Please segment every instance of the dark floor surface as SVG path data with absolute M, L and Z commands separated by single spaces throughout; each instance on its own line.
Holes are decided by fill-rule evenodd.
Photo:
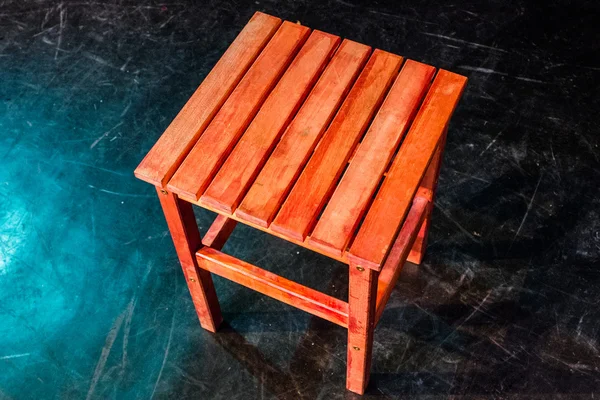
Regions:
M 376 331 L 371 383 L 364 398 L 441 399 L 600 398 L 600 135 L 600 35 L 598 2 L 530 3 L 516 1 L 464 2 L 381 1 L 358 4 L 353 0 L 281 3 L 273 1 L 158 2 L 142 0 L 32 2 L 0 0 L 0 367 L 0 399 L 150 399 L 251 399 L 255 398 L 310 399 L 358 398 L 345 391 L 345 330 L 217 277 L 216 283 L 227 324 L 217 335 L 200 329 L 153 187 L 135 179 L 132 171 L 256 9 L 470 76 L 470 82 L 451 124 L 427 256 L 421 267 L 407 266 Z M 225 251 L 320 290 L 346 298 L 347 270 L 342 265 L 246 227 L 237 227 Z M 213 215 L 198 210 L 199 223 L 205 231 Z

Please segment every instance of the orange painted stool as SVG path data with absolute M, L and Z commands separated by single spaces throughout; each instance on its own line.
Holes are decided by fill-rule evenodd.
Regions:
M 410 60 L 348 40 L 258 12 L 250 20 L 135 171 L 136 177 L 155 185 L 202 327 L 214 333 L 223 319 L 210 273 L 217 274 L 348 329 L 347 389 L 362 394 L 368 382 L 374 329 L 405 262 L 422 262 L 448 123 L 466 84 L 465 77 Z M 348 302 L 327 295 L 264 270 L 219 251 L 238 221 L 350 265 Z M 193 203 L 220 214 L 201 240 L 192 208 Z

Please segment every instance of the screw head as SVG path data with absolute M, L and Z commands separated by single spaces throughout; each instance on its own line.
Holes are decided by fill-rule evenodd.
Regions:
M 168 193 L 165 189 L 161 189 L 160 191 L 163 195 L 167 195 Z
M 193 278 L 189 278 L 189 279 L 191 282 L 195 282 L 197 281 Z
M 353 346 L 353 349 L 357 351 L 360 351 L 360 348 L 356 346 Z
M 356 269 L 359 271 L 363 272 L 364 270 L 364 268 L 360 266 L 356 266 Z

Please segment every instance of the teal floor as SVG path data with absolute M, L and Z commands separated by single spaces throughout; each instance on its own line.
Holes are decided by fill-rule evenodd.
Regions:
M 313 399 L 356 398 L 344 390 L 346 330 L 218 278 L 216 284 L 226 323 L 217 335 L 200 329 L 153 187 L 134 178 L 132 171 L 255 10 L 260 10 L 463 74 L 471 79 L 450 127 L 428 252 L 422 267 L 408 266 L 376 331 L 372 380 L 365 397 L 430 399 L 589 398 L 600 395 L 600 226 L 598 92 L 600 73 L 596 3 L 548 3 L 541 9 L 523 2 L 490 1 L 487 5 L 410 1 L 406 3 L 338 1 L 281 3 L 256 1 L 194 3 L 141 1 L 0 1 L 0 399 L 249 399 L 258 398 Z M 235 230 L 224 251 L 343 299 L 348 271 L 340 264 L 244 226 Z M 214 216 L 198 209 L 198 222 L 204 232 Z

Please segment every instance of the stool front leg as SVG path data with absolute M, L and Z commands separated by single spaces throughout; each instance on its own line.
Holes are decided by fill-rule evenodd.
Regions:
M 197 264 L 195 253 L 202 246 L 200 235 L 191 204 L 178 198 L 176 194 L 157 188 L 158 195 L 186 280 L 201 326 L 208 331 L 215 332 L 222 321 L 222 316 L 211 274 L 207 271 L 200 269 Z
M 372 356 L 373 335 L 376 307 L 376 297 L 378 272 L 355 264 L 351 263 L 349 274 L 349 314 L 347 360 L 347 389 L 358 394 L 363 394 L 368 383 Z

